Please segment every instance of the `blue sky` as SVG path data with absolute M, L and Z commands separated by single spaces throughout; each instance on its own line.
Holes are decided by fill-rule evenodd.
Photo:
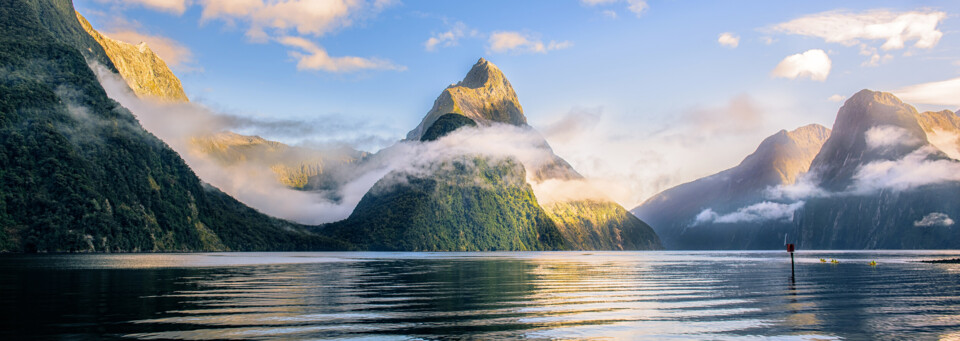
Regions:
M 619 202 L 630 207 L 662 189 L 731 167 L 747 156 L 766 135 L 814 122 L 830 127 L 843 98 L 863 88 L 896 92 L 923 110 L 960 107 L 958 99 L 917 95 L 931 88 L 911 86 L 960 78 L 960 3 L 945 1 L 844 1 L 770 2 L 596 0 L 495 2 L 350 0 L 300 1 L 76 0 L 77 10 L 106 35 L 133 43 L 143 39 L 171 64 L 192 101 L 229 113 L 271 119 L 302 120 L 307 124 L 331 123 L 332 131 L 314 136 L 263 136 L 291 143 L 340 139 L 371 152 L 400 138 L 417 125 L 444 87 L 461 79 L 473 63 L 482 56 L 500 67 L 514 86 L 530 123 L 543 132 L 556 151 L 587 176 L 623 185 L 623 193 L 614 194 Z M 319 50 L 334 58 L 300 61 Z

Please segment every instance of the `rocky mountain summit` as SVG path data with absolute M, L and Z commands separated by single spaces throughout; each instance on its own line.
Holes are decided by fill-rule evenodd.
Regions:
M 162 59 L 143 42 L 135 45 L 112 39 L 95 30 L 82 15 L 76 12 L 76 16 L 86 33 L 93 37 L 113 63 L 119 73 L 129 86 L 138 96 L 158 99 L 163 101 L 178 102 L 186 102 L 188 99 L 183 89 L 180 81 L 173 73 Z
M 419 140 L 426 130 L 439 118 L 445 114 L 454 113 L 462 115 L 473 120 L 479 124 L 486 125 L 495 122 L 523 126 L 527 124 L 523 111 L 513 87 L 497 66 L 484 59 L 480 58 L 467 74 L 463 80 L 446 88 L 435 101 L 433 106 L 418 126 L 407 134 L 407 140 Z

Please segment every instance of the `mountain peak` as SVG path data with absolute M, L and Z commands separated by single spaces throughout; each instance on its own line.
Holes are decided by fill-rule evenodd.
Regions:
M 462 81 L 458 82 L 455 86 L 461 86 L 469 88 L 478 88 L 483 87 L 490 81 L 505 81 L 506 79 L 498 67 L 481 57 L 473 66 Z
M 503 123 L 526 127 L 527 122 L 516 94 L 510 83 L 498 67 L 481 57 L 467 73 L 463 80 L 446 88 L 436 100 L 433 107 L 417 127 L 408 133 L 407 140 L 419 140 L 423 134 L 439 117 L 450 113 L 459 114 L 471 119 L 480 125 L 489 125 L 493 123 Z
M 754 153 L 750 154 L 736 168 L 741 176 L 739 181 L 759 180 L 766 184 L 793 184 L 802 173 L 806 172 L 810 164 L 830 134 L 830 129 L 818 124 L 810 124 L 790 131 L 783 130 L 763 140 Z
M 891 93 L 863 89 L 847 100 L 839 110 L 830 137 L 812 163 L 811 170 L 819 173 L 821 183 L 824 187 L 840 191 L 845 188 L 860 165 L 873 161 L 898 159 L 922 145 L 928 144 L 926 134 L 918 122 L 918 111 L 912 106 L 904 103 Z M 867 142 L 867 132 L 874 128 L 892 130 L 901 135 L 902 143 L 886 148 L 874 148 Z
M 144 42 L 134 45 L 108 37 L 97 31 L 91 25 L 80 13 L 76 12 L 76 17 L 87 34 L 95 40 L 102 48 L 120 75 L 137 96 L 143 97 L 147 96 L 170 102 L 189 102 L 180 81 L 173 73 L 162 59 Z
M 852 96 L 845 102 L 845 106 L 848 103 L 869 103 L 871 102 L 889 106 L 901 106 L 905 105 L 901 100 L 891 93 L 887 92 L 875 91 L 867 89 L 863 89 Z

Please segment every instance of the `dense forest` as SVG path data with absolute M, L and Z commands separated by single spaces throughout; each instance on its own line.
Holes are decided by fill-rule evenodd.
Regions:
M 436 165 L 427 176 L 415 176 L 401 172 L 393 172 L 382 179 L 366 194 L 348 219 L 322 227 L 325 233 L 369 250 L 453 251 L 536 250 L 549 250 L 566 249 L 565 243 L 555 224 L 539 205 L 530 186 L 525 180 L 525 171 L 520 163 L 512 159 L 492 160 L 482 157 L 469 157 L 465 156 Z

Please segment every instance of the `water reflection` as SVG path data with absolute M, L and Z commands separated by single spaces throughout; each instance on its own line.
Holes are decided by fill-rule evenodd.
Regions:
M 766 252 L 639 252 L 635 253 L 443 253 L 435 254 L 319 253 L 0 256 L 0 339 L 46 338 L 225 339 L 417 338 L 421 339 L 520 338 L 540 339 L 599 338 L 630 338 L 753 339 L 759 337 L 795 339 L 935 339 L 960 334 L 960 287 L 955 264 L 920 264 L 911 261 L 943 256 L 938 253 L 899 252 L 798 253 L 794 278 L 786 254 Z M 840 264 L 819 264 L 819 257 L 839 258 Z M 878 260 L 881 266 L 869 267 L 869 260 Z

